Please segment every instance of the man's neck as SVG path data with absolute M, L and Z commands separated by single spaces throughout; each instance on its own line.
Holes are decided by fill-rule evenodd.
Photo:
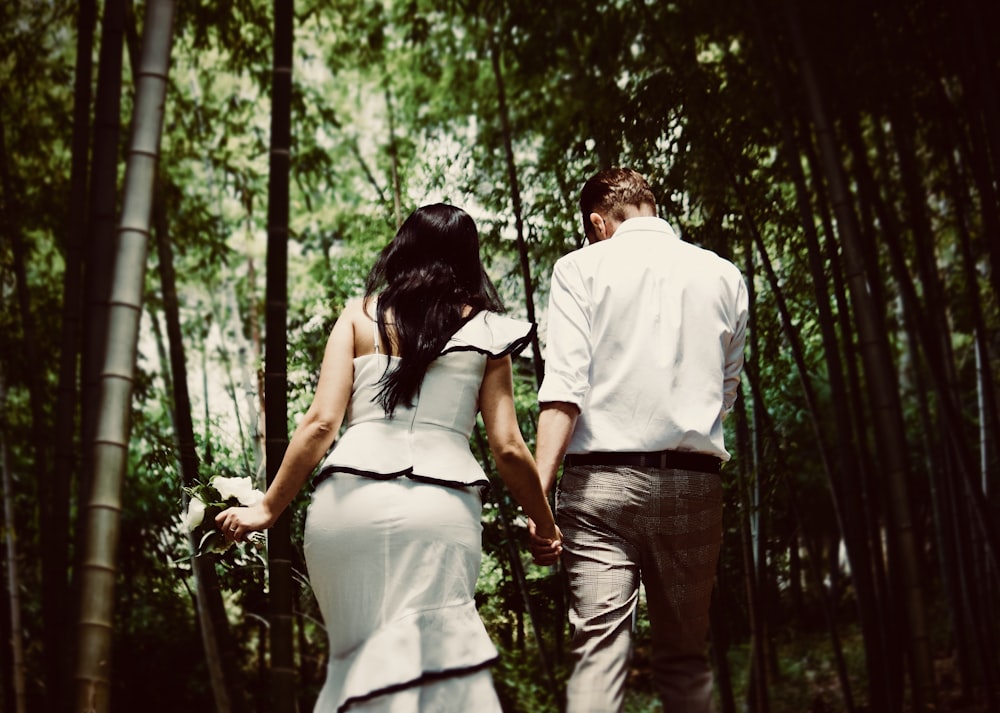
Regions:
M 632 206 L 634 205 L 625 206 L 623 212 L 624 217 L 622 222 L 629 219 L 637 217 L 656 217 L 656 211 L 655 206 L 648 204 L 644 204 L 640 206 Z

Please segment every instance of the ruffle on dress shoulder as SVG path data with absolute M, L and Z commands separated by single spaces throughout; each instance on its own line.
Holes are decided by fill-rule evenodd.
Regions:
M 460 351 L 477 351 L 493 358 L 498 358 L 519 353 L 530 344 L 537 327 L 534 323 L 516 319 L 492 312 L 483 311 L 478 313 L 457 331 L 447 343 L 441 353 L 445 354 Z
M 352 705 L 384 695 L 454 676 L 458 677 L 488 667 L 497 660 L 497 652 L 477 613 L 474 601 L 458 606 L 420 612 L 389 623 L 374 633 L 355 649 L 340 655 L 332 654 L 328 667 L 328 679 L 315 710 L 345 713 L 352 710 Z

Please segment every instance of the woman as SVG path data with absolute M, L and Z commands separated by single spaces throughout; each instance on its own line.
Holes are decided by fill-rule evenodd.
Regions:
M 535 463 L 520 434 L 514 406 L 510 355 L 526 347 L 535 326 L 499 315 L 502 305 L 480 262 L 478 231 L 470 216 L 457 207 L 439 204 L 419 208 L 403 223 L 393 241 L 382 251 L 368 278 L 364 299 L 349 303 L 333 328 L 327 345 L 314 400 L 294 434 L 273 482 L 258 507 L 226 509 L 215 521 L 235 541 L 273 524 L 335 440 L 346 412 L 347 429 L 322 464 L 305 525 L 304 549 L 311 582 L 328 630 L 330 651 L 327 678 L 314 711 L 479 713 L 501 711 L 488 668 L 497 655 L 475 608 L 473 597 L 481 560 L 481 488 L 488 480 L 468 447 L 477 412 L 482 414 L 490 448 L 505 485 L 556 550 L 562 541 L 541 487 Z

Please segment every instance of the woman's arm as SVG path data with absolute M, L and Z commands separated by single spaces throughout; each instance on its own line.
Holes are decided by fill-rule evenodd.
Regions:
M 227 537 L 239 541 L 249 533 L 271 527 L 302 487 L 311 473 L 335 440 L 344 417 L 353 386 L 354 322 L 360 310 L 359 303 L 351 303 L 343 312 L 333 328 L 326 346 L 316 390 L 312 403 L 295 430 L 278 470 L 261 503 L 255 506 L 229 508 L 216 516 L 216 523 Z
M 538 537 L 553 540 L 554 550 L 559 550 L 562 537 L 555 524 L 551 510 L 544 494 L 534 460 L 525 443 L 518 424 L 514 403 L 511 360 L 509 356 L 499 359 L 488 359 L 480 393 L 480 409 L 486 429 L 489 445 L 501 477 L 511 494 L 535 524 Z

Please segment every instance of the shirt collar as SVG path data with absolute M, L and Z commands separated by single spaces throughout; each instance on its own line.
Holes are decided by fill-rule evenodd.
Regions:
M 630 233 L 644 231 L 651 231 L 665 234 L 665 236 L 674 239 L 679 239 L 676 233 L 666 221 L 658 217 L 648 216 L 640 216 L 627 219 L 622 223 L 612 236 L 612 239 Z

